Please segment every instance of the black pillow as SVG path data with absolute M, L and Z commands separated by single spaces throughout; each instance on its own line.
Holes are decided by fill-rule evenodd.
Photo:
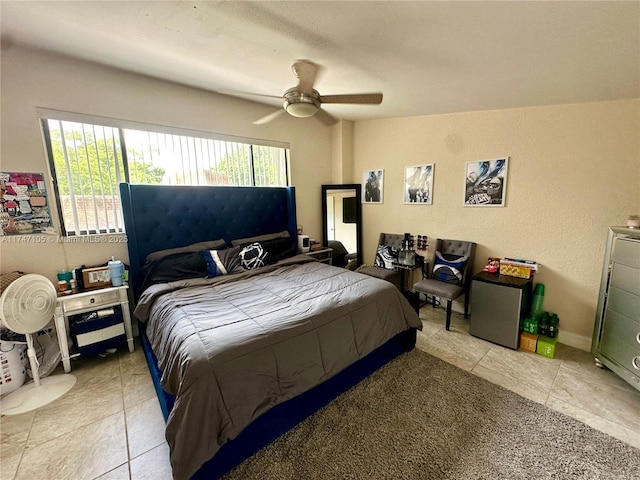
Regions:
M 287 237 L 285 238 L 277 238 L 270 240 L 261 241 L 260 243 L 265 251 L 269 254 L 268 259 L 269 263 L 274 263 L 283 259 L 296 255 L 298 249 L 296 239 L 292 237 Z
M 156 261 L 146 263 L 142 268 L 143 278 L 143 282 L 142 286 L 143 290 L 156 283 L 162 283 L 193 278 L 205 278 L 207 275 L 207 265 L 200 251 L 195 252 L 176 253 L 165 256 Z
M 297 243 L 295 237 L 282 237 L 278 238 L 275 238 L 258 242 L 250 242 L 242 243 L 240 247 L 246 247 L 258 243 L 268 255 L 268 264 L 275 263 L 279 260 L 293 256 L 297 253 Z

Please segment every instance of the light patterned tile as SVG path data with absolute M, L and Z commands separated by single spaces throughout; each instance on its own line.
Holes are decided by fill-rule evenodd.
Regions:
M 156 399 L 156 392 L 149 372 L 145 372 L 141 373 L 126 373 L 122 375 L 123 396 L 124 406 L 126 409 L 150 399 Z
M 3 464 L 5 460 L 18 454 L 21 454 L 26 445 L 30 429 L 36 412 L 34 411 L 18 415 L 4 416 L 0 417 L 0 459 Z
M 67 480 L 93 479 L 127 462 L 127 451 L 124 418 L 124 413 L 120 412 L 79 428 L 62 436 L 26 449 L 16 475 L 16 480 L 50 479 Z
M 134 458 L 164 443 L 165 443 L 165 424 L 158 400 L 155 397 L 126 409 L 127 432 L 130 457 Z
M 131 478 L 137 480 L 173 480 L 169 457 L 169 446 L 165 443 L 131 460 L 130 464 L 131 470 Z
M 552 359 L 530 352 L 509 349 L 494 344 L 488 352 L 473 369 L 472 373 L 493 383 L 504 387 L 536 402 L 545 404 L 560 366 L 560 360 Z
M 14 478 L 22 456 L 22 453 L 8 457 L 2 458 L 2 461 L 0 463 L 0 480 L 13 480 Z
M 121 380 L 119 374 L 115 377 L 108 365 L 105 369 L 94 368 L 92 377 L 85 373 L 77 375 L 76 385 L 67 393 L 57 400 L 37 410 L 27 444 L 30 447 L 50 440 L 56 437 L 72 431 L 123 410 L 123 401 Z
M 419 349 L 437 357 L 460 368 L 468 371 L 472 369 L 488 351 L 491 347 L 488 343 L 470 336 L 468 333 L 456 330 L 447 331 L 443 329 L 431 336 L 417 346 Z
M 572 417 L 592 427 L 613 437 L 625 442 L 634 447 L 640 449 L 640 431 L 631 429 L 601 417 L 578 407 L 565 402 L 551 394 L 548 399 L 546 405 L 550 408 Z
M 130 464 L 126 463 L 96 478 L 96 480 L 131 480 L 129 469 L 129 465 Z
M 584 374 L 574 368 L 566 368 L 563 363 L 552 389 L 551 394 L 558 399 L 603 418 L 640 433 L 640 393 L 625 382 L 611 373 L 611 377 L 604 380 L 600 371 L 593 375 Z M 599 367 L 592 366 L 596 371 Z

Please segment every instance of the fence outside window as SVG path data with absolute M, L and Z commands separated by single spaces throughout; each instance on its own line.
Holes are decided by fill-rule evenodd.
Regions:
M 144 184 L 267 186 L 289 186 L 289 148 L 286 144 L 225 136 L 210 133 L 164 127 L 56 112 L 43 111 L 40 116 L 63 234 L 68 236 L 123 232 L 123 226 L 118 189 L 119 182 Z

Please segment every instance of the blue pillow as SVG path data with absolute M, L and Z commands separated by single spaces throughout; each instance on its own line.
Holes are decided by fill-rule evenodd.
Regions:
M 231 273 L 235 273 L 242 271 L 240 254 L 240 246 L 223 250 L 202 250 L 201 252 L 206 264 L 207 278 L 212 278 L 221 275 L 225 275 Z
M 459 285 L 462 284 L 464 270 L 468 260 L 468 256 L 458 256 L 444 255 L 436 251 L 432 278 L 448 283 Z

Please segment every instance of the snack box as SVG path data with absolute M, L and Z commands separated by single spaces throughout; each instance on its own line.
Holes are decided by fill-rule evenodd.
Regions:
M 509 258 L 505 257 L 500 260 L 500 275 L 504 275 L 527 279 L 531 278 L 538 269 L 538 264 L 534 261 Z

